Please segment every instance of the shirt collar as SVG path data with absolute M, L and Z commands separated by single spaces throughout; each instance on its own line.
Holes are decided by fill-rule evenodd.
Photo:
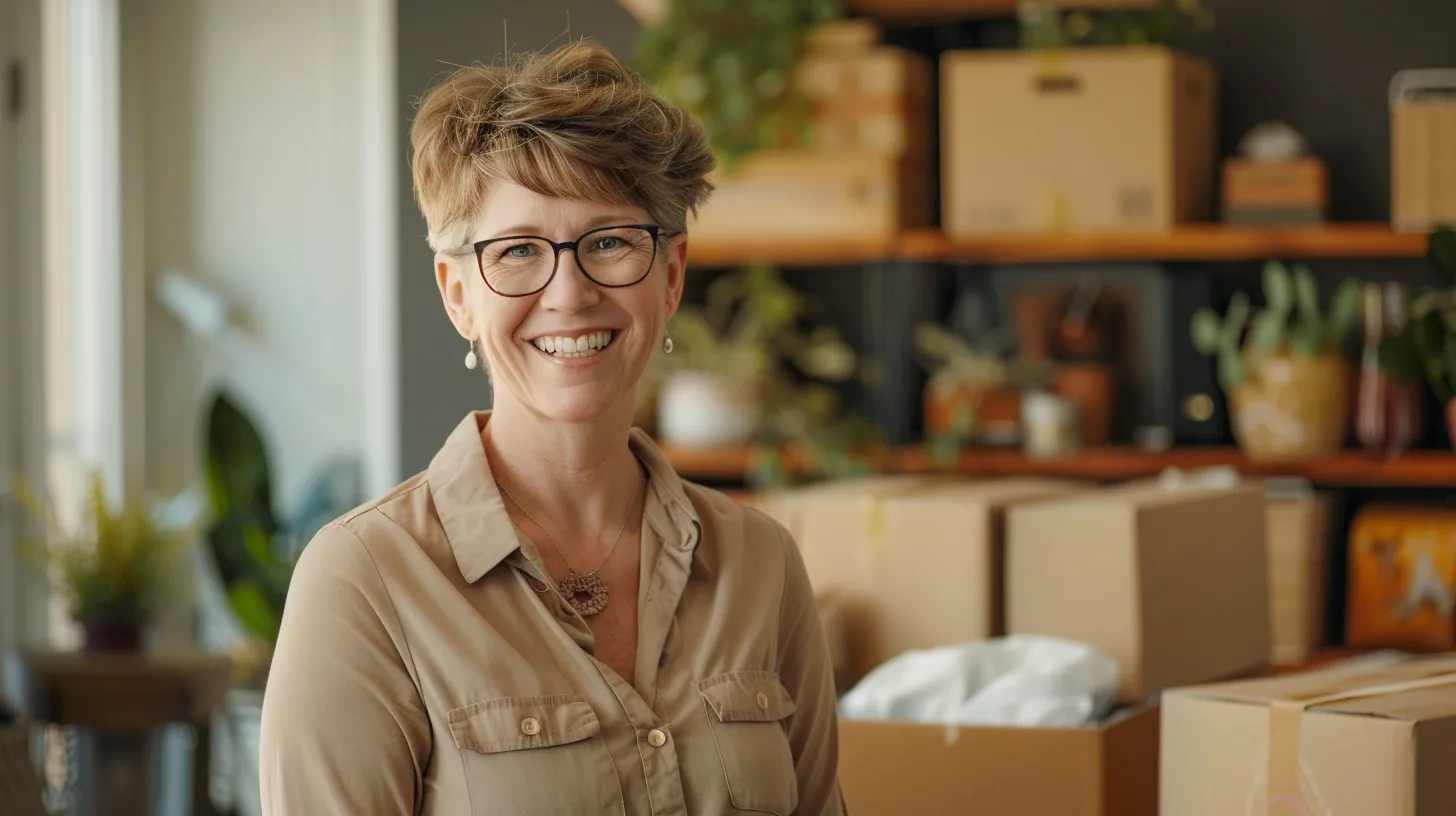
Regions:
M 434 505 L 463 577 L 472 584 L 520 548 L 520 543 L 491 470 L 479 435 L 489 419 L 490 411 L 475 411 L 463 417 L 429 465 L 427 479 Z M 693 551 L 701 537 L 701 521 L 678 476 L 649 436 L 639 428 L 633 428 L 628 440 L 631 449 L 647 471 L 654 498 L 644 516 L 664 542 L 676 543 L 682 550 Z

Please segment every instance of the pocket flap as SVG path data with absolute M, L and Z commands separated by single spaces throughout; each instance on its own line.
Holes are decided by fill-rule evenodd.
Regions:
M 795 712 L 795 703 L 774 672 L 733 672 L 702 681 L 698 685 L 698 690 L 721 722 L 765 722 L 782 720 Z
M 484 701 L 450 711 L 446 717 L 457 748 L 482 753 L 494 753 L 565 745 L 591 738 L 600 732 L 600 725 L 593 709 L 584 699 L 574 696 L 557 695 L 536 697 L 510 697 Z

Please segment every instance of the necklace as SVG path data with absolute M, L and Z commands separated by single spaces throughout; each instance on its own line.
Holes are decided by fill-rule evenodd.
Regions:
M 620 543 L 637 500 L 634 495 L 612 547 L 596 568 L 585 574 L 577 572 L 571 565 L 561 549 L 548 530 L 531 516 L 520 503 L 515 500 L 504 487 L 497 482 L 498 489 L 520 512 L 546 535 L 548 541 L 567 566 L 568 576 L 557 583 L 557 591 L 576 612 L 584 617 L 591 617 L 606 609 L 610 594 L 606 583 L 598 574 L 614 553 Z

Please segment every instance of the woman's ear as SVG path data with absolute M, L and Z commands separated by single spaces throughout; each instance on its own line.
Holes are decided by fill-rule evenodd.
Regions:
M 681 234 L 669 240 L 666 256 L 667 285 L 665 294 L 666 302 L 666 317 L 671 320 L 680 305 L 685 285 L 687 246 L 687 235 Z
M 468 304 L 468 292 L 461 271 L 460 257 L 441 252 L 436 254 L 434 261 L 437 284 L 447 315 L 461 336 L 473 342 L 477 336 L 473 326 L 473 320 Z

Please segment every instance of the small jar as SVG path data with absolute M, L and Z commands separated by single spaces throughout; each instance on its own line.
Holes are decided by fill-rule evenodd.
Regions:
M 1023 395 L 1022 403 L 1023 446 L 1026 454 L 1034 458 L 1044 458 L 1062 456 L 1073 453 L 1082 448 L 1080 413 L 1075 403 L 1047 392 L 1030 392 Z

